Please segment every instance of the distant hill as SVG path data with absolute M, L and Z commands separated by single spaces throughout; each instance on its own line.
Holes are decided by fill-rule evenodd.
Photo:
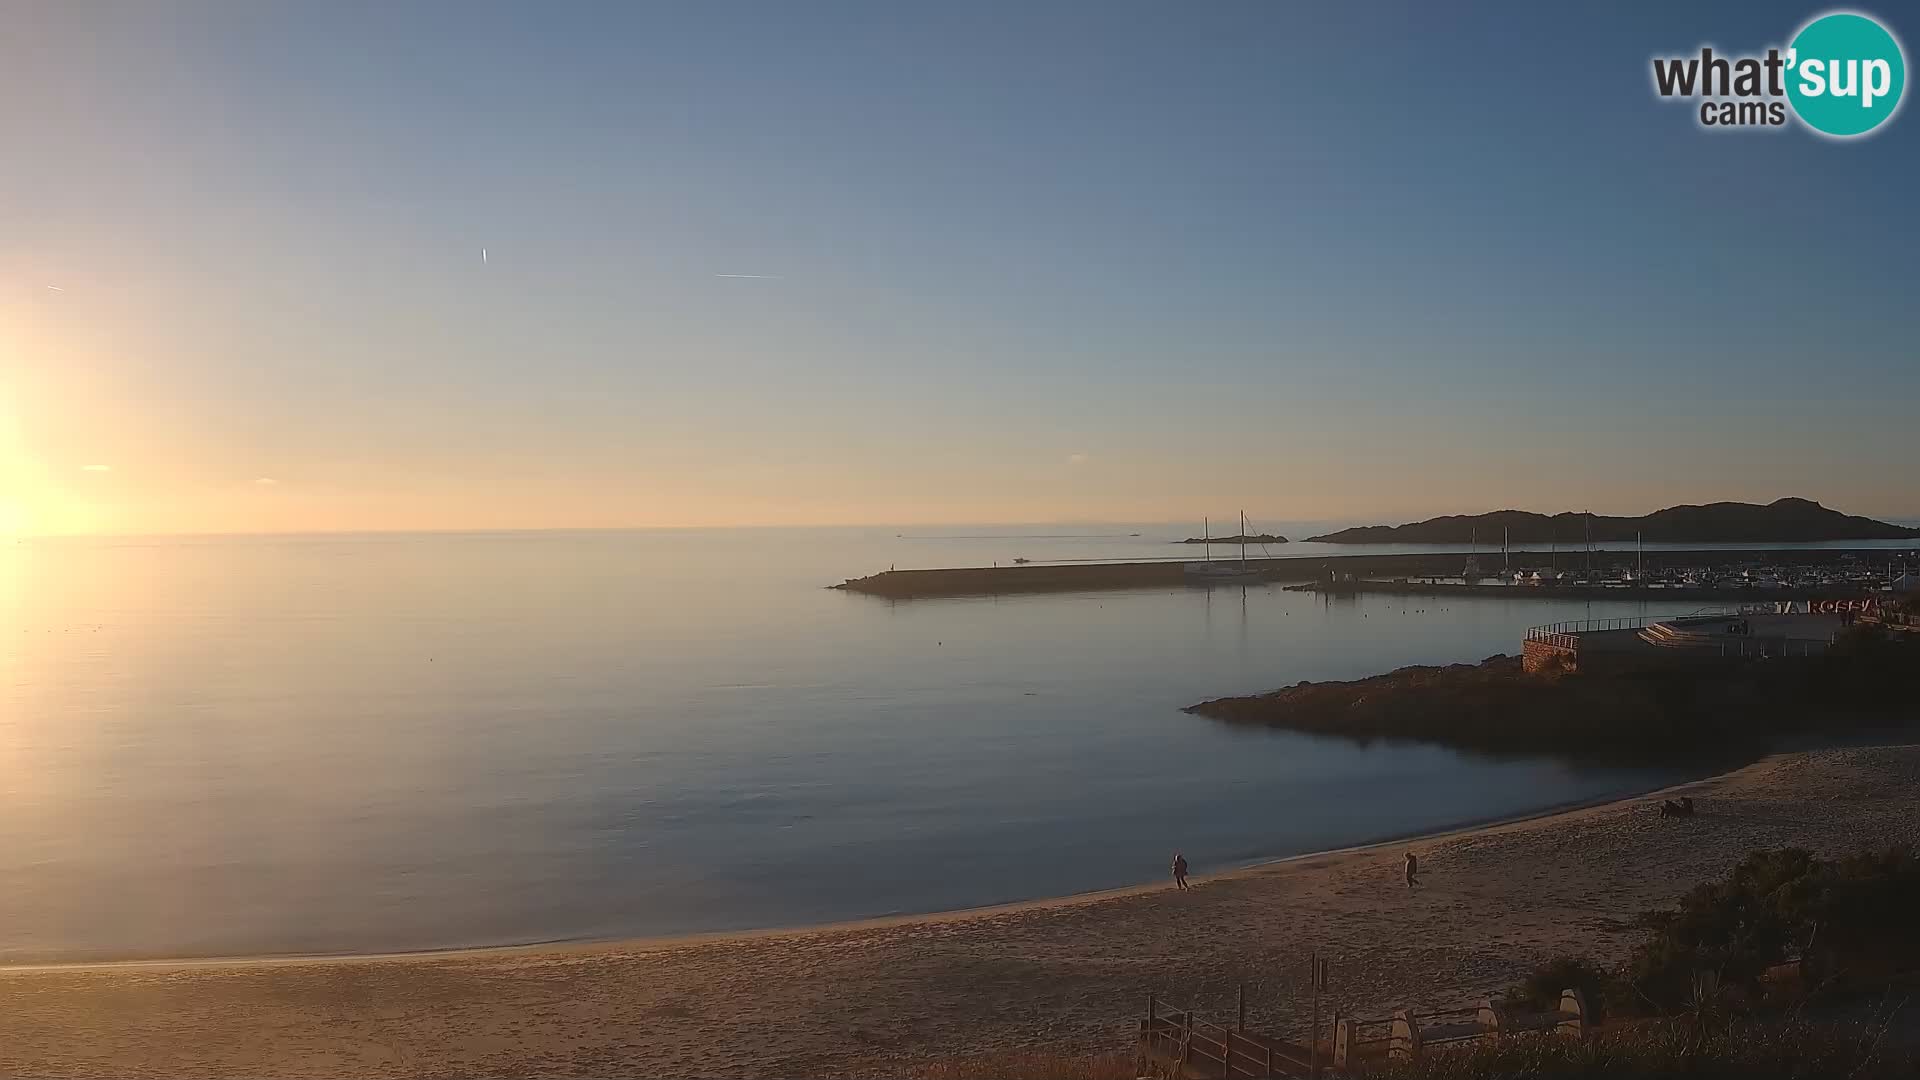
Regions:
M 1806 499 L 1784 498 L 1765 505 L 1731 502 L 1674 506 L 1640 517 L 1619 517 L 1566 512 L 1551 516 L 1518 510 L 1504 510 L 1476 515 L 1451 515 L 1398 526 L 1381 525 L 1352 528 L 1309 538 L 1310 542 L 1353 544 L 1406 543 L 1464 543 L 1499 544 L 1504 533 L 1510 543 L 1581 543 L 1589 532 L 1594 542 L 1633 542 L 1638 536 L 1655 543 L 1777 543 L 1920 538 L 1920 530 L 1841 513 Z

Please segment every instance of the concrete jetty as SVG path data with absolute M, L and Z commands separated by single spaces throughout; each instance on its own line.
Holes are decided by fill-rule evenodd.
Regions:
M 1057 564 L 1029 564 L 1012 566 L 905 570 L 893 570 L 847 581 L 832 588 L 889 597 L 929 597 L 1053 591 L 1068 591 L 1182 585 L 1186 580 L 1184 559 L 1152 562 Z M 1311 573 L 1300 560 L 1263 559 L 1248 561 L 1248 565 L 1270 580 L 1296 580 L 1300 578 L 1277 576 L 1289 571 Z

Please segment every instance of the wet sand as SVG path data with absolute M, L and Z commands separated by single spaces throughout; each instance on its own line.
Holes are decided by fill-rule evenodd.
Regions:
M 1793 844 L 1831 854 L 1920 837 L 1920 745 L 1783 753 L 1721 777 L 1672 789 L 1698 799 L 1702 817 L 1662 822 L 1655 795 L 1424 840 L 1296 859 L 1203 879 L 1186 894 L 1162 885 L 988 909 L 795 931 L 381 957 L 126 964 L 0 970 L 0 1074 L 45 1076 L 306 1076 L 645 1075 L 674 1076 L 887 1075 L 921 1059 L 1031 1046 L 1108 1051 L 1124 1045 L 1149 990 L 1227 1015 L 1236 982 L 1246 982 L 1250 1025 L 1290 1033 L 1304 1025 L 1307 954 L 1332 957 L 1331 1005 L 1377 1014 L 1401 1004 L 1456 1005 L 1503 986 L 1533 965 L 1568 951 L 1614 960 L 1631 944 L 1618 922 L 1726 869 L 1752 849 Z M 1402 853 L 1419 852 L 1424 886 L 1410 892 L 1401 881 Z

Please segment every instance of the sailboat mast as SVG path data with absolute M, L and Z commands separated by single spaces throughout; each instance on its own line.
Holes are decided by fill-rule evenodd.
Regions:
M 1243 571 L 1246 565 L 1246 547 L 1247 525 L 1246 518 L 1244 511 L 1240 511 L 1240 560 Z
M 1203 516 L 1203 541 L 1204 561 L 1211 562 L 1210 524 L 1210 519 Z

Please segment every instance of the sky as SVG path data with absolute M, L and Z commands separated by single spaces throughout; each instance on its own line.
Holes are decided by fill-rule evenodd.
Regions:
M 1650 56 L 1778 46 L 1821 7 L 1746 2 L 1720 5 L 990 3 L 178 3 L 0 0 L 0 532 L 127 533 L 1199 519 L 1392 521 L 1501 507 L 1631 513 L 1679 502 L 1807 496 L 1858 514 L 1920 516 L 1914 483 L 1916 124 L 1911 108 L 1870 139 L 1836 143 L 1802 131 L 1710 132 L 1650 90 Z M 1895 33 L 1920 33 L 1920 15 L 1886 9 Z

